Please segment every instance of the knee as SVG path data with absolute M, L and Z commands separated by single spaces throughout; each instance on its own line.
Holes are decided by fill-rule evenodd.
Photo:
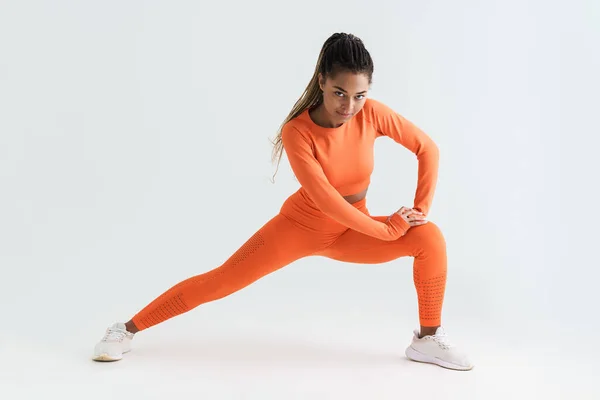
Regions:
M 427 253 L 436 252 L 446 252 L 446 243 L 445 238 L 439 226 L 429 220 L 426 224 L 410 228 L 409 232 L 413 230 L 412 234 L 417 244 L 418 248 Z

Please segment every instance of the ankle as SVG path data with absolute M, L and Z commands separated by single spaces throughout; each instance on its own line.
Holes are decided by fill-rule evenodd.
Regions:
M 137 333 L 139 330 L 135 325 L 131 319 L 130 321 L 126 322 L 125 325 L 127 331 L 133 334 Z
M 422 326 L 420 327 L 419 338 L 421 338 L 425 336 L 435 335 L 436 332 L 439 327 L 440 326 L 428 327 Z

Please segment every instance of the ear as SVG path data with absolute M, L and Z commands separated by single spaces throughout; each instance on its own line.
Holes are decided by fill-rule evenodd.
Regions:
M 322 91 L 324 90 L 325 80 L 321 72 L 320 74 L 319 72 L 318 77 L 319 86 L 321 90 Z

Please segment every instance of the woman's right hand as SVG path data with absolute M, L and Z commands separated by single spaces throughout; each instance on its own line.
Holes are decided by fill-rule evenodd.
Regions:
M 403 206 L 395 213 L 400 215 L 411 227 L 426 224 L 428 221 L 423 213 L 413 209 L 409 208 Z

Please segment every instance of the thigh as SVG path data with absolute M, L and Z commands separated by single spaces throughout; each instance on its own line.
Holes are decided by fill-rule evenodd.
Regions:
M 300 258 L 307 256 L 324 247 L 320 237 L 299 227 L 283 215 L 279 214 L 261 227 L 232 254 L 223 265 L 232 269 L 236 269 L 236 274 L 254 274 L 254 271 L 260 271 L 259 274 L 267 273 L 282 267 Z
M 237 280 L 251 282 L 261 277 L 285 266 L 296 260 L 313 254 L 326 246 L 327 242 L 320 236 L 303 229 L 285 216 L 278 214 L 261 227 L 250 237 L 214 272 L 218 274 L 234 274 Z
M 134 322 L 138 328 L 147 328 L 205 303 L 225 297 L 245 287 L 263 277 L 285 266 L 298 259 L 311 254 L 324 247 L 320 236 L 302 229 L 287 218 L 280 214 L 267 222 L 254 233 L 243 243 L 219 266 L 202 273 L 179 282 L 154 300 L 134 317 Z
M 411 227 L 405 235 L 394 241 L 384 241 L 358 232 L 353 230 L 349 230 L 344 233 L 330 246 L 319 252 L 319 255 L 340 261 L 346 262 L 368 264 L 375 264 L 388 262 L 403 257 L 414 257 L 419 253 L 424 238 L 431 237 L 431 235 L 439 235 L 439 231 L 436 225 L 429 221 L 427 224 Z M 385 216 L 372 216 L 372 218 L 378 221 L 383 222 L 389 217 Z

